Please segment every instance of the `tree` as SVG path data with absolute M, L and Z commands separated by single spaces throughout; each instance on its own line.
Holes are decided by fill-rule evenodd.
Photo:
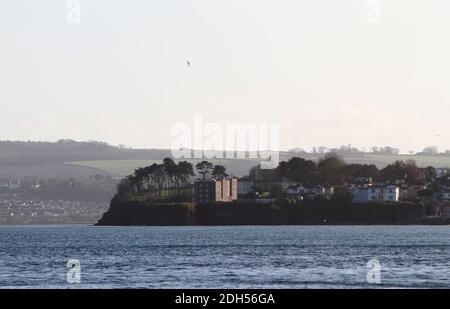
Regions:
M 357 177 L 361 177 L 374 178 L 378 177 L 380 172 L 377 166 L 373 164 L 367 165 L 369 164 L 366 164 L 362 165 L 358 173 Z
M 176 164 L 173 159 L 165 158 L 162 164 L 156 164 L 142 168 L 136 169 L 133 175 L 127 176 L 119 185 L 118 192 L 118 196 L 121 197 L 130 195 L 134 198 L 143 199 L 153 199 L 158 198 L 162 199 L 185 198 L 190 197 L 190 190 L 179 191 L 183 188 L 187 186 L 189 181 L 189 177 L 194 176 L 193 168 L 192 164 L 186 161 L 182 161 Z
M 429 181 L 431 181 L 436 178 L 437 174 L 435 167 L 429 166 L 424 170 L 426 180 Z
M 376 147 L 372 147 L 372 152 L 375 153 L 386 154 L 395 155 L 399 154 L 400 150 L 399 149 L 388 146 L 384 146 L 386 147 L 379 147 L 381 148 Z
M 226 172 L 226 168 L 222 165 L 215 165 L 213 169 L 212 174 L 213 176 L 219 178 L 223 178 L 228 177 L 228 174 Z
M 276 169 L 261 169 L 261 165 L 257 165 L 257 166 L 251 168 L 249 172 L 249 178 L 254 181 L 271 182 L 275 180 L 276 176 Z M 280 163 L 281 165 L 284 161 Z
M 428 189 L 425 189 L 417 191 L 417 195 L 420 197 L 432 197 L 433 195 L 433 191 Z
M 437 146 L 429 146 L 425 148 L 424 148 L 422 152 L 421 153 L 421 154 L 430 155 L 435 155 L 439 153 L 439 150 Z
M 179 178 L 179 170 L 173 159 L 169 158 L 165 158 L 163 161 L 163 165 L 164 169 L 166 175 L 165 180 L 167 182 L 166 187 L 167 185 L 168 189 L 169 196 L 172 196 L 174 192 L 178 193 L 178 183 L 177 179 Z
M 342 169 L 342 175 L 346 181 L 351 181 L 358 177 L 373 178 L 377 178 L 379 174 L 379 170 L 375 165 L 371 164 L 372 165 L 362 164 L 347 164 L 349 165 L 345 165 Z
M 409 160 L 405 161 L 397 161 L 387 166 L 380 171 L 380 176 L 381 180 L 388 181 L 392 181 L 403 180 L 408 183 L 412 184 L 417 183 L 422 183 L 425 179 L 425 174 L 423 170 L 417 166 L 414 160 Z
M 129 193 L 131 189 L 130 177 L 126 177 L 121 180 L 117 186 L 117 196 L 123 199 Z
M 325 154 L 327 152 L 328 148 L 324 146 L 319 146 L 318 148 L 318 152 L 322 154 Z
M 354 147 L 353 148 L 351 144 L 347 145 L 343 145 L 338 149 L 332 149 L 334 150 L 329 152 L 334 152 L 340 154 L 346 155 L 347 154 L 351 155 L 352 154 L 359 153 L 361 152 L 358 148 Z
M 297 157 L 293 157 L 287 162 L 284 161 L 280 163 L 276 170 L 276 175 L 279 181 L 288 180 L 296 182 L 303 182 L 301 183 L 311 182 L 316 180 L 316 164 L 312 161 Z
M 289 150 L 288 151 L 288 152 L 295 153 L 301 154 L 299 153 L 305 154 L 308 152 L 306 151 L 302 148 L 297 147 Z
M 196 168 L 199 174 L 200 174 L 203 176 L 203 180 L 205 180 L 206 179 L 206 175 L 210 173 L 210 172 L 213 168 L 213 164 L 207 161 L 203 161 L 198 163 L 197 162 Z
M 270 188 L 270 196 L 275 199 L 279 201 L 283 198 L 283 190 L 281 186 L 277 184 L 273 184 Z
M 342 183 L 343 179 L 342 170 L 345 165 L 345 163 L 340 157 L 333 153 L 325 155 L 325 158 L 321 159 L 318 164 L 318 171 L 320 179 L 322 183 L 327 183 L 332 185 L 336 185 Z
M 191 176 L 195 176 L 195 174 L 193 170 L 193 166 L 192 163 L 185 161 L 180 161 L 178 164 L 179 169 L 179 173 L 180 179 L 183 185 L 187 184 L 189 179 Z

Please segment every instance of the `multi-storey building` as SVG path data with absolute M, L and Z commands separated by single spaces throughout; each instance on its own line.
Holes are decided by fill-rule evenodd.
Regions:
M 356 186 L 351 189 L 353 203 L 361 204 L 364 203 L 395 203 L 399 201 L 400 195 L 400 187 L 393 185 L 365 185 L 363 186 Z
M 205 180 L 197 180 L 194 185 L 194 201 L 198 203 L 223 202 L 231 202 L 237 199 L 238 190 L 237 186 L 238 183 L 237 178 L 232 177 L 232 178 L 215 179 Z

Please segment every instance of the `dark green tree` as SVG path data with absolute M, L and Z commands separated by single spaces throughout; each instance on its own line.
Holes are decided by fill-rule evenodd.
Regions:
M 273 184 L 270 188 L 270 192 L 269 192 L 272 198 L 277 199 L 275 200 L 280 201 L 283 197 L 283 191 L 282 187 L 278 184 Z
M 211 174 L 212 174 L 212 176 L 219 178 L 224 178 L 228 177 L 228 174 L 226 172 L 226 168 L 222 165 L 215 165 Z
M 341 184 L 344 180 L 343 169 L 346 164 L 340 157 L 333 153 L 331 153 L 326 155 L 323 159 L 319 160 L 318 167 L 318 171 L 321 183 L 327 183 L 333 185 Z
M 213 164 L 210 162 L 206 161 L 202 161 L 202 162 L 197 163 L 196 168 L 199 174 L 200 174 L 203 176 L 203 180 L 207 179 L 206 178 L 206 175 L 210 173 L 213 168 Z

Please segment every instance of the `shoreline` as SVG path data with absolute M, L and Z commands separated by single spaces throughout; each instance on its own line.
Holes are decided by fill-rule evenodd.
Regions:
M 422 206 L 418 204 L 401 204 L 389 205 L 367 204 L 351 204 L 340 201 L 315 201 L 298 205 L 277 204 L 267 205 L 262 205 L 240 202 L 236 202 L 220 204 L 215 203 L 209 204 L 181 203 L 162 203 L 113 200 L 109 209 L 94 226 L 353 226 L 391 226 L 450 225 L 450 218 L 426 216 Z

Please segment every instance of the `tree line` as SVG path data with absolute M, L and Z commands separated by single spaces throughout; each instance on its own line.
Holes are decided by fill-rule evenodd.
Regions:
M 428 183 L 436 178 L 436 170 L 432 167 L 420 168 L 413 160 L 403 161 L 397 161 L 381 169 L 373 164 L 348 164 L 337 154 L 330 153 L 326 155 L 317 162 L 298 157 L 294 157 L 287 161 L 282 161 L 276 169 L 261 169 L 260 165 L 253 167 L 249 172 L 248 178 L 252 180 L 267 183 L 279 183 L 285 181 L 307 184 L 319 184 L 340 185 L 353 182 L 356 178 L 371 178 L 375 181 L 392 182 L 400 180 L 411 185 Z M 118 195 L 122 197 L 141 196 L 151 199 L 169 199 L 179 197 L 190 197 L 192 189 L 190 183 L 191 177 L 195 176 L 193 164 L 187 161 L 182 161 L 175 163 L 173 159 L 165 158 L 161 164 L 154 164 L 150 166 L 136 169 L 134 173 L 121 180 L 118 186 Z M 229 177 L 223 165 L 214 165 L 206 160 L 196 163 L 195 170 L 202 179 Z
M 371 147 L 369 151 L 367 151 L 364 149 L 360 149 L 351 145 L 343 145 L 337 148 L 331 148 L 323 146 L 314 146 L 309 152 L 302 148 L 298 147 L 289 150 L 289 152 L 296 154 L 322 154 L 333 153 L 341 155 L 355 155 L 367 153 L 377 154 L 384 155 L 400 155 L 400 149 L 388 146 L 381 147 L 375 146 Z M 450 155 L 450 150 L 445 150 L 441 151 L 437 146 L 427 146 L 421 151 L 416 151 L 410 150 L 408 153 L 411 155 L 443 155 L 447 156 Z
M 123 198 L 139 196 L 143 196 L 150 199 L 170 199 L 184 197 L 191 197 L 191 192 L 190 181 L 191 177 L 195 176 L 193 164 L 187 161 L 181 161 L 177 163 L 171 158 L 165 158 L 161 164 L 155 164 L 145 167 L 136 169 L 133 174 L 122 179 L 118 185 L 118 190 L 117 195 Z M 205 180 L 209 177 L 220 178 L 228 177 L 225 166 L 219 165 L 214 165 L 210 162 L 206 161 L 202 161 L 196 164 L 196 170 Z
M 269 170 L 265 169 L 261 169 L 259 165 L 251 169 L 249 173 L 249 178 L 256 181 L 277 182 L 289 181 L 300 183 L 312 183 L 338 185 L 351 182 L 360 177 L 371 178 L 375 181 L 393 181 L 402 180 L 409 184 L 417 184 L 432 180 L 436 175 L 436 171 L 433 167 L 419 168 L 413 160 L 403 161 L 397 161 L 389 165 L 382 169 L 373 164 L 347 164 L 342 158 L 335 154 L 331 153 L 326 155 L 317 162 L 298 157 L 294 157 L 287 161 L 280 162 L 277 168 Z

